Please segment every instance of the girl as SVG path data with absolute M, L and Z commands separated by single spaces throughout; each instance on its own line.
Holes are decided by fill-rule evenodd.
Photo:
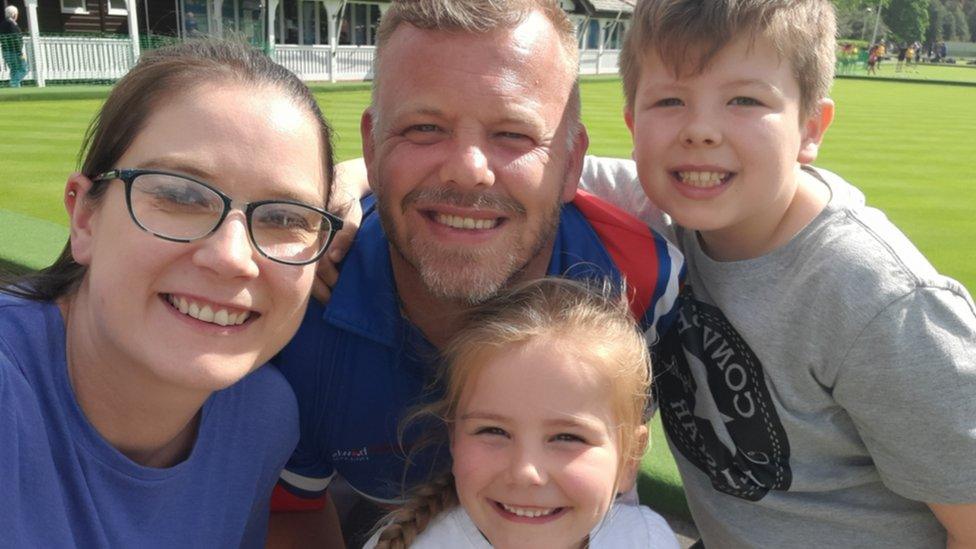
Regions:
M 647 442 L 647 430 L 642 419 L 649 387 L 649 361 L 644 340 L 634 325 L 623 300 L 613 298 L 608 290 L 598 293 L 580 283 L 561 279 L 541 279 L 515 286 L 472 311 L 460 333 L 446 349 L 441 382 L 445 397 L 411 417 L 427 416 L 442 419 L 454 463 L 450 473 L 417 490 L 415 496 L 392 515 L 367 544 L 367 548 L 484 548 L 677 547 L 677 540 L 663 519 L 646 507 L 614 503 L 615 495 L 633 486 L 639 461 Z
M 261 547 L 265 540 L 270 492 L 297 439 L 297 407 L 287 383 L 275 369 L 259 368 L 289 340 L 302 319 L 314 274 L 314 264 L 342 223 L 326 211 L 333 164 L 329 129 L 310 92 L 295 76 L 245 45 L 200 42 L 150 52 L 116 85 L 87 133 L 82 171 L 68 177 L 63 199 L 70 221 L 70 241 L 54 266 L 4 289 L 0 305 L 0 546 L 21 547 Z

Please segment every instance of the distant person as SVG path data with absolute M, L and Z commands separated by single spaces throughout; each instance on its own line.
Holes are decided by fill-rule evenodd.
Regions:
M 879 57 L 878 54 L 880 47 L 879 45 L 875 44 L 870 49 L 867 62 L 867 70 L 868 74 L 877 75 L 877 65 L 879 61 Z
M 17 23 L 19 13 L 17 7 L 11 5 L 4 8 L 4 19 L 0 25 L 0 49 L 2 53 L 3 60 L 9 71 L 9 84 L 11 88 L 19 88 L 23 79 L 27 72 L 27 60 L 23 45 L 22 32 Z
M 438 378 L 446 394 L 407 418 L 432 418 L 434 425 L 428 443 L 449 447 L 453 464 L 416 490 L 415 495 L 385 521 L 364 548 L 475 549 L 530 547 L 613 549 L 676 549 L 680 546 L 664 518 L 646 507 L 620 503 L 618 496 L 632 487 L 648 440 L 644 413 L 651 383 L 651 366 L 645 341 L 629 313 L 627 303 L 612 291 L 600 291 L 570 279 L 544 278 L 518 284 L 471 310 L 454 339 L 448 344 Z
M 897 60 L 895 71 L 896 73 L 900 73 L 903 69 L 911 48 L 907 44 L 899 47 L 898 51 Z

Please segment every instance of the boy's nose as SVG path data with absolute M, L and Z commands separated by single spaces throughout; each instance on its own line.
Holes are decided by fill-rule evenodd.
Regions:
M 711 123 L 705 118 L 700 115 L 694 119 L 689 121 L 682 129 L 679 138 L 682 144 L 686 146 L 701 146 L 710 147 L 715 146 L 721 143 L 721 134 L 715 125 Z

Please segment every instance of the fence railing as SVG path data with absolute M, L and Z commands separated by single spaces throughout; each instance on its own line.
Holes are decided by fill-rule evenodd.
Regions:
M 71 81 L 114 80 L 122 77 L 134 64 L 131 42 L 127 37 L 112 38 L 41 36 L 39 40 L 39 52 L 42 57 L 45 80 Z M 333 78 L 330 47 L 323 45 L 301 46 L 297 45 L 275 45 L 272 54 L 275 60 L 305 80 L 329 80 Z M 336 80 L 367 80 L 372 78 L 372 66 L 375 50 L 374 46 L 337 46 L 334 68 Z M 582 50 L 580 61 L 580 74 L 612 74 L 616 73 L 619 54 L 618 50 Z M 34 58 L 30 37 L 24 37 L 25 49 L 28 55 L 29 70 L 26 80 L 34 80 L 38 64 Z M 9 70 L 0 59 L 0 80 L 9 80 Z

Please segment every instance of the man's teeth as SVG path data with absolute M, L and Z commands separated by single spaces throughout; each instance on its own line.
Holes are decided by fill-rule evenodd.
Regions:
M 505 510 L 518 516 L 532 518 L 550 515 L 555 512 L 558 508 L 540 509 L 528 509 L 510 506 L 503 503 L 499 502 Z
M 168 295 L 167 298 L 170 303 L 182 313 L 199 320 L 223 326 L 234 325 L 239 325 L 246 321 L 250 315 L 250 311 L 244 311 L 240 313 L 234 313 L 222 308 L 215 311 L 208 305 L 201 306 L 195 302 L 186 299 L 186 298 Z
M 730 174 L 727 172 L 708 172 L 682 171 L 677 173 L 683 183 L 696 187 L 703 188 L 709 188 L 719 185 Z
M 478 219 L 467 217 L 463 217 L 444 214 L 436 214 L 435 219 L 438 223 L 459 229 L 490 229 L 495 227 L 498 223 L 498 219 Z

